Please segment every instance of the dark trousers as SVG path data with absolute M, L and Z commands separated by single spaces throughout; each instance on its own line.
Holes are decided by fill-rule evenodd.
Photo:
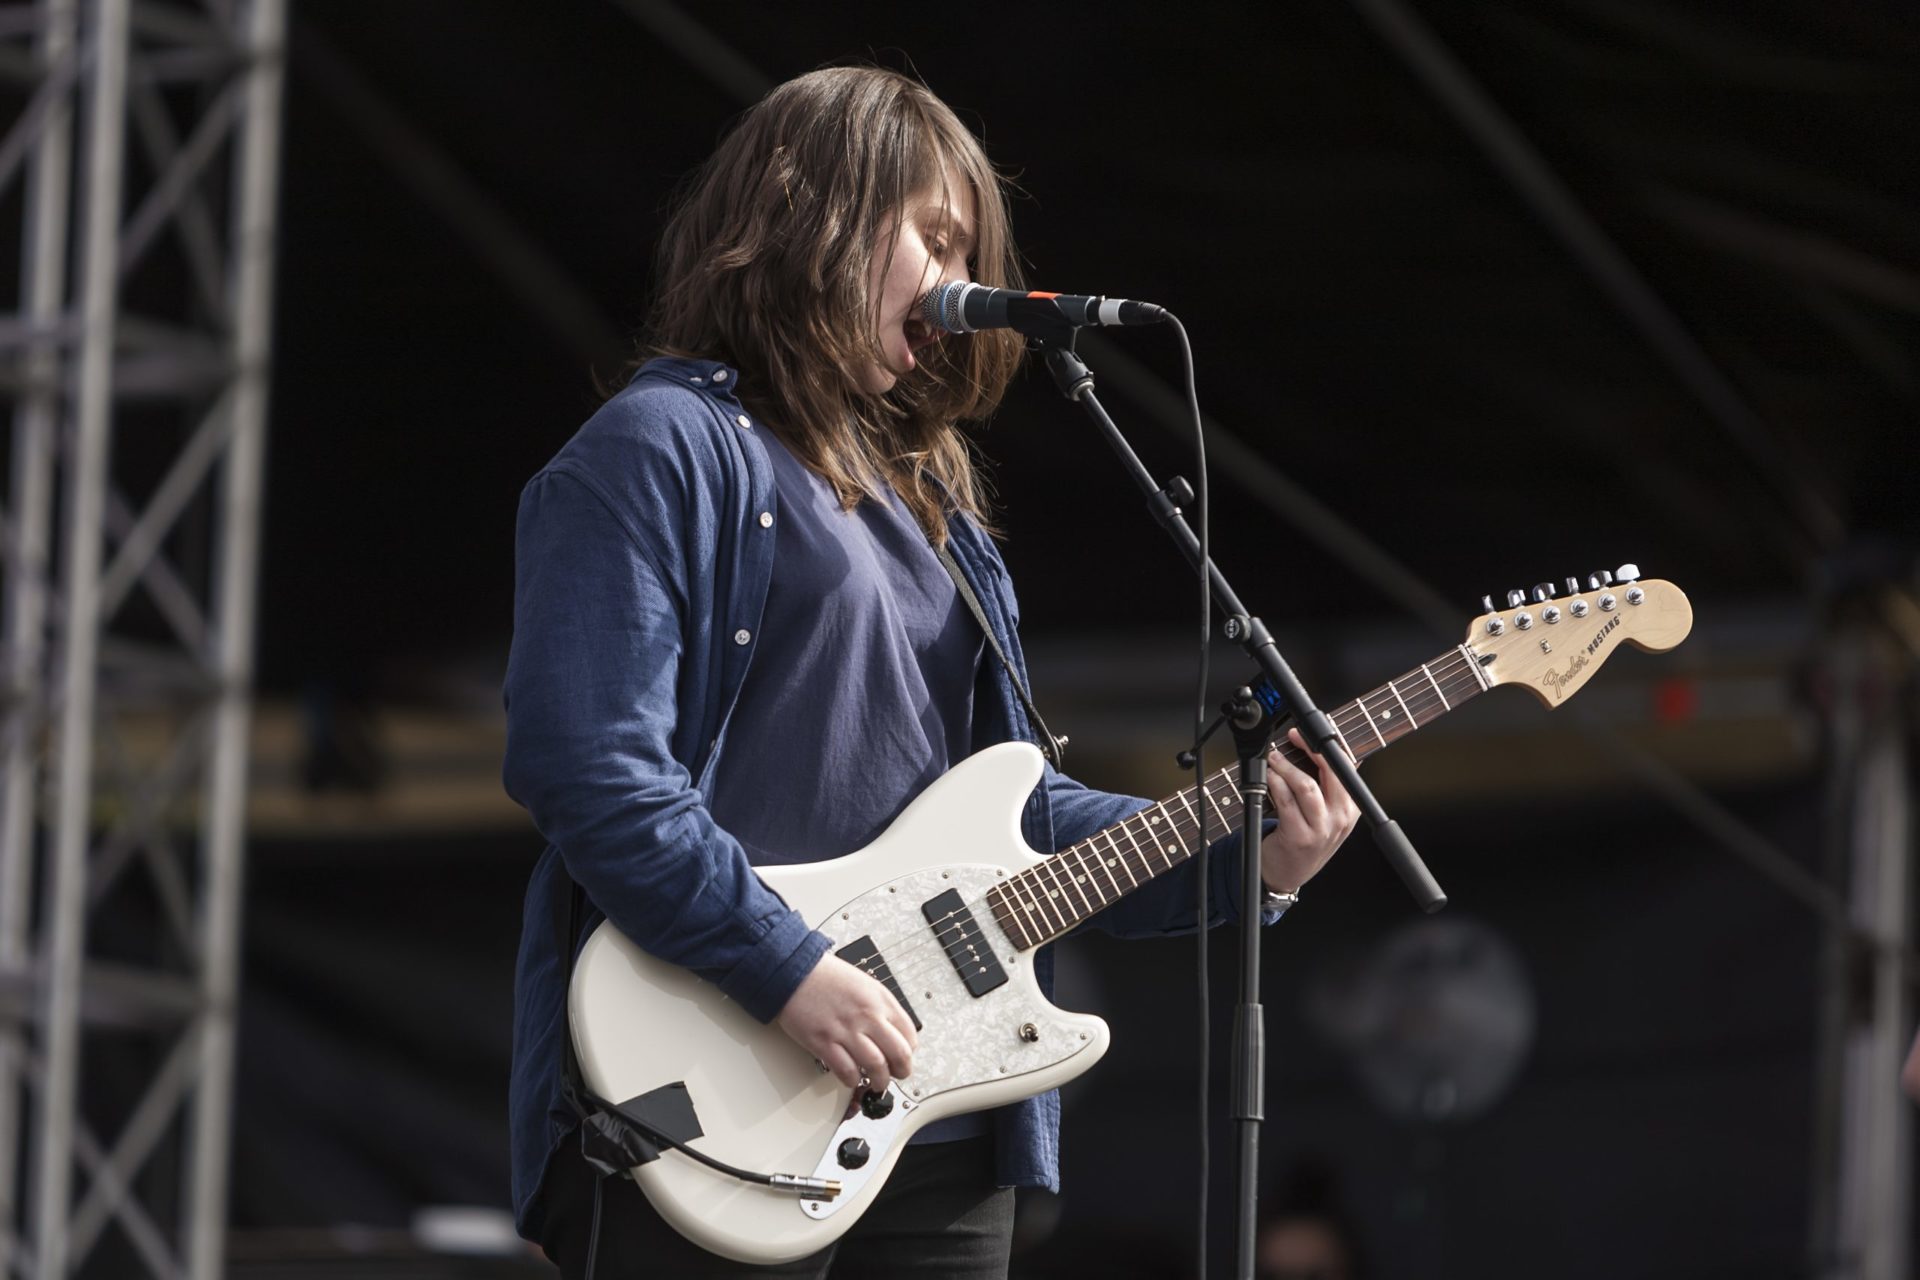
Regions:
M 990 1137 L 908 1146 L 872 1206 L 839 1241 L 820 1252 L 790 1263 L 762 1267 L 725 1260 L 687 1241 L 660 1218 L 630 1178 L 607 1178 L 604 1183 L 595 1280 L 734 1280 L 753 1276 L 843 1280 L 1005 1280 L 1015 1211 L 1013 1190 L 994 1186 L 994 1143 Z M 593 1174 L 571 1143 L 556 1158 L 549 1179 L 544 1247 L 567 1280 L 585 1280 L 593 1207 Z

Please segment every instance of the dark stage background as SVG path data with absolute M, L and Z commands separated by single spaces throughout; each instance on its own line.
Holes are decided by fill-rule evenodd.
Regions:
M 718 0 L 678 11 L 706 35 L 665 37 L 654 4 L 298 1 L 294 7 L 260 637 L 263 719 L 285 707 L 296 742 L 257 778 L 299 797 L 254 825 L 232 1214 L 257 1276 L 285 1232 L 357 1223 L 375 1245 L 429 1204 L 506 1205 L 504 1082 L 520 892 L 540 842 L 493 791 L 517 490 L 592 409 L 642 310 L 662 201 L 743 104 L 715 75 L 780 79 L 849 56 L 914 70 L 964 113 L 1023 190 L 1014 219 L 1036 286 L 1155 299 L 1181 314 L 1195 339 L 1201 402 L 1252 461 L 1214 452 L 1214 547 L 1245 596 L 1295 642 L 1324 702 L 1353 695 L 1409 665 L 1352 656 L 1363 635 L 1413 659 L 1457 641 L 1483 594 L 1631 560 L 1692 596 L 1700 629 L 1671 659 L 1625 658 L 1595 681 L 1592 707 L 1810 869 L 1824 858 L 1819 707 L 1804 697 L 1835 590 L 1909 565 L 1915 525 L 1920 40 L 1908 5 L 1435 0 L 1414 10 L 1558 180 L 1570 206 L 1621 258 L 1593 271 L 1354 4 L 780 5 Z M 1304 1166 L 1322 1171 L 1378 1277 L 1807 1276 L 1818 938 L 1810 912 L 1631 780 L 1567 724 L 1508 693 L 1374 778 L 1469 920 L 1516 956 L 1523 986 L 1487 997 L 1527 1023 L 1513 1078 L 1475 1116 L 1399 1117 L 1368 1092 L 1337 1027 L 1377 946 L 1418 917 L 1360 836 L 1269 944 L 1273 1071 L 1266 1165 L 1276 1198 Z M 1089 781 L 1168 791 L 1189 704 L 1188 580 L 1086 425 L 1031 372 L 982 438 L 998 488 L 1041 694 L 1080 714 Z M 1022 1275 L 1181 1276 L 1192 1254 L 1194 975 L 1191 942 L 1120 945 L 1095 937 L 1071 944 L 1061 1001 L 1108 1015 L 1118 1047 L 1068 1098 L 1065 1197 L 1027 1202 Z M 1291 479 L 1457 613 L 1438 631 L 1391 584 L 1301 533 L 1298 504 L 1274 504 L 1271 472 Z M 1223 1058 L 1233 959 L 1224 934 L 1215 949 L 1214 1234 L 1230 1223 Z M 1107 400 L 1157 472 L 1191 471 L 1185 447 L 1117 375 Z M 412 815 L 380 798 L 421 773 L 484 797 Z M 1125 334 L 1110 347 L 1164 381 L 1178 372 L 1168 333 Z M 1617 303 L 1637 278 L 1698 347 L 1680 348 Z
M 1331 1172 L 1337 1199 L 1378 1276 L 1785 1277 L 1804 1275 L 1809 1130 L 1800 1117 L 1811 1094 L 1812 924 L 1795 905 L 1679 832 L 1637 830 L 1617 803 L 1506 806 L 1491 837 L 1486 813 L 1404 812 L 1459 905 L 1449 910 L 1489 929 L 1527 959 L 1539 1035 L 1510 1093 L 1472 1121 L 1399 1119 L 1377 1107 L 1307 1011 L 1315 992 L 1409 920 L 1397 882 L 1359 845 L 1314 883 L 1312 906 L 1272 935 L 1265 977 L 1272 1068 L 1264 1149 L 1271 1203 L 1303 1164 Z M 500 1203 L 507 1173 L 500 1129 L 518 892 L 530 851 L 525 842 L 499 839 L 384 847 L 270 843 L 255 857 L 234 1206 L 236 1224 L 406 1226 L 421 1203 Z M 1059 1000 L 1109 1018 L 1116 1037 L 1108 1058 L 1068 1091 L 1062 1200 L 1026 1204 L 1029 1220 L 1054 1232 L 1022 1253 L 1016 1275 L 1168 1278 L 1190 1274 L 1195 1165 L 1192 941 L 1119 942 L 1095 936 L 1071 944 Z M 1729 796 L 1786 840 L 1812 838 L 1805 794 L 1791 790 Z M 1224 933 L 1213 948 L 1212 998 L 1223 1031 L 1238 978 L 1234 950 Z M 1231 1134 L 1220 1124 L 1214 1135 L 1213 1186 L 1224 1196 L 1234 1170 Z M 1228 1114 L 1224 1036 L 1214 1052 L 1213 1116 Z M 1213 1211 L 1216 1230 L 1231 1224 L 1224 1197 Z

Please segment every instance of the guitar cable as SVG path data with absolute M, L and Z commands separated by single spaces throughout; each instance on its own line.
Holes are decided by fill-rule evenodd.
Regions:
M 604 1193 L 605 1174 L 594 1178 L 591 1215 L 587 1251 L 587 1265 L 584 1280 L 594 1280 L 597 1262 Z
M 613 1165 L 587 1154 L 584 1148 L 591 1136 L 586 1126 L 598 1115 L 604 1118 L 607 1125 L 628 1130 L 655 1145 L 669 1147 L 718 1172 L 735 1179 L 792 1193 L 799 1197 L 824 1200 L 836 1198 L 843 1190 L 838 1180 L 782 1173 L 760 1173 L 739 1168 L 695 1149 L 658 1127 L 583 1089 L 580 1094 L 596 1111 L 583 1115 L 583 1158 L 606 1169 L 608 1175 L 646 1161 L 634 1159 L 624 1166 Z M 605 1126 L 595 1125 L 596 1134 L 620 1147 L 622 1159 L 630 1159 L 633 1153 L 607 1134 Z
M 585 1275 L 583 1280 L 595 1280 L 605 1181 L 659 1156 L 657 1151 L 644 1159 L 612 1131 L 624 1130 L 625 1139 L 639 1138 L 658 1146 L 669 1147 L 718 1172 L 735 1179 L 793 1193 L 802 1198 L 826 1200 L 836 1198 L 843 1190 L 838 1180 L 778 1173 L 766 1174 L 744 1170 L 696 1150 L 657 1127 L 580 1086 L 567 1100 L 581 1117 L 581 1157 L 595 1173 Z M 596 1138 L 611 1148 L 594 1155 L 587 1148 Z M 569 1042 L 569 1066 L 573 1064 Z M 621 1161 L 613 1164 L 606 1156 Z

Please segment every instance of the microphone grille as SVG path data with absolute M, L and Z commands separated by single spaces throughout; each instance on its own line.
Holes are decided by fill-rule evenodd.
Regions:
M 923 305 L 923 318 L 928 327 L 940 332 L 965 333 L 970 331 L 961 313 L 961 301 L 967 286 L 960 282 L 951 282 L 934 288 L 926 295 Z

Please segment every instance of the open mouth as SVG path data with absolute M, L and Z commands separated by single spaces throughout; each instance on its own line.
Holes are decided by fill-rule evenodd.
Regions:
M 939 341 L 942 335 L 928 326 L 925 320 L 918 315 L 908 317 L 904 323 L 903 328 L 909 351 L 914 354 Z

